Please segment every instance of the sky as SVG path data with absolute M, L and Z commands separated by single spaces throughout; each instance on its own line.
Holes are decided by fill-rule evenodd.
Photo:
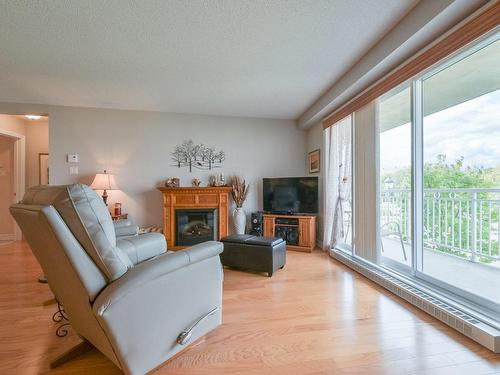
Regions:
M 464 166 L 482 166 L 486 168 L 500 166 L 500 90 L 498 90 L 428 116 L 424 118 L 424 162 L 435 162 L 438 154 L 445 154 L 447 162 L 451 163 L 463 156 L 464 160 Z M 411 129 L 409 123 L 380 133 L 380 149 L 381 171 L 409 167 L 411 163 Z

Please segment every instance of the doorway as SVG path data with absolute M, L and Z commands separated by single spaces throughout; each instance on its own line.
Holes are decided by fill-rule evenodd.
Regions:
M 3 220 L 0 220 L 0 244 L 2 244 L 21 239 L 21 232 L 10 214 L 9 209 L 10 205 L 18 201 L 24 195 L 25 187 L 25 137 L 23 134 L 4 129 L 0 127 L 0 216 Z
M 32 186 L 49 183 L 49 128 L 48 117 L 40 115 L 0 114 L 0 236 L 0 244 L 9 241 L 22 239 L 22 233 L 10 215 L 9 208 L 11 204 L 21 200 L 26 189 Z

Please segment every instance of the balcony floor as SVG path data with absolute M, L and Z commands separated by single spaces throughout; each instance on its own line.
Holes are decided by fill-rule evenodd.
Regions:
M 500 301 L 500 290 L 498 283 L 500 280 L 500 262 L 489 264 L 476 263 L 447 254 L 438 252 L 428 249 L 424 249 L 424 270 L 427 275 L 467 291 L 496 302 Z M 406 265 L 410 266 L 411 262 L 411 249 L 409 245 L 405 244 L 405 248 L 408 259 L 405 263 L 400 242 L 396 239 L 386 237 L 382 239 L 384 250 L 382 256 Z

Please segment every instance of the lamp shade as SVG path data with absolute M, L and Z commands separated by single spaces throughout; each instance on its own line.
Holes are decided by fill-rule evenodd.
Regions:
M 114 175 L 106 172 L 104 169 L 104 173 L 97 173 L 90 187 L 96 190 L 116 190 L 119 188 L 118 187 L 115 182 Z

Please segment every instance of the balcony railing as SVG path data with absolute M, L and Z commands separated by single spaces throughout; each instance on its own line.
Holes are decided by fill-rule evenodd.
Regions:
M 474 261 L 489 263 L 500 260 L 499 251 L 500 216 L 500 189 L 424 189 L 423 209 L 424 247 L 436 251 L 448 253 Z M 381 225 L 395 225 L 403 241 L 408 243 L 411 236 L 411 191 L 406 189 L 388 189 L 381 192 L 380 212 L 381 218 Z

